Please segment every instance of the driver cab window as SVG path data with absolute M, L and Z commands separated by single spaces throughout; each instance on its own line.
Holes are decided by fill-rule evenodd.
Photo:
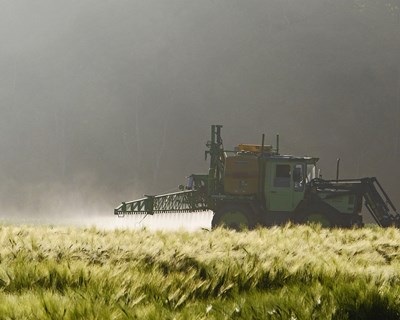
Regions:
M 307 180 L 308 182 L 315 178 L 316 178 L 316 168 L 315 164 L 308 164 L 307 167 Z
M 293 174 L 294 186 L 294 190 L 297 191 L 303 191 L 304 189 L 304 172 L 303 165 L 301 164 L 296 164 L 294 168 Z
M 276 165 L 276 170 L 274 180 L 274 187 L 290 187 L 290 165 L 285 165 Z

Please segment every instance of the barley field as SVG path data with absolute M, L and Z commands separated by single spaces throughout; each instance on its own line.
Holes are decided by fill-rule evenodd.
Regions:
M 40 226 L 1 224 L 0 229 L 0 319 L 292 319 L 400 319 L 400 231 L 395 229 L 366 228 L 357 230 L 323 229 L 319 225 L 274 227 L 238 232 L 221 229 L 212 231 L 202 230 L 193 232 L 183 231 L 115 230 L 107 231 L 95 228 Z

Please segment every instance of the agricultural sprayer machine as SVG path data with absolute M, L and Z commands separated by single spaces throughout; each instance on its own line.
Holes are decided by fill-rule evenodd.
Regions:
M 261 145 L 247 144 L 240 144 L 231 151 L 224 150 L 221 134 L 222 125 L 211 125 L 211 140 L 207 142 L 206 158 L 210 158 L 209 174 L 193 174 L 189 176 L 186 186 L 181 186 L 179 191 L 167 194 L 148 196 L 134 201 L 124 202 L 114 210 L 115 215 L 123 216 L 127 214 L 152 214 L 175 212 L 198 212 L 208 210 L 213 211 L 212 227 L 221 225 L 236 229 L 243 227 L 253 228 L 257 225 L 268 226 L 290 222 L 297 223 L 316 222 L 326 226 L 351 227 L 364 225 L 361 211 L 364 204 L 378 225 L 383 227 L 400 226 L 400 217 L 394 205 L 375 177 L 369 177 L 357 179 L 338 180 L 325 180 L 316 175 L 316 164 L 319 159 L 314 157 L 283 155 L 279 154 L 279 136 L 277 136 L 276 146 L 264 145 L 264 134 Z

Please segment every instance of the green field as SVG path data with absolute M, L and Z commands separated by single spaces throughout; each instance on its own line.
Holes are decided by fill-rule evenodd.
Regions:
M 368 228 L 355 230 L 323 229 L 319 226 L 289 226 L 238 232 L 224 230 L 189 232 L 166 232 L 142 230 L 130 230 L 103 231 L 93 228 L 74 228 L 0 225 L 0 319 L 400 319 L 400 231 L 395 229 Z

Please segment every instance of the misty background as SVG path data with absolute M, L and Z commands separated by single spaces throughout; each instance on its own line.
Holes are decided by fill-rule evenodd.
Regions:
M 261 143 L 261 133 L 267 134 L 267 142 L 275 144 L 275 133 L 281 134 L 281 153 L 321 157 L 320 166 L 324 178 L 335 178 L 336 158 L 341 157 L 341 178 L 377 176 L 394 202 L 400 208 L 400 30 L 399 1 L 351 0 L 163 0 L 129 1 L 73 0 L 65 1 L 43 0 L 0 0 L 0 216 L 27 215 L 31 216 L 96 214 L 113 215 L 113 209 L 122 201 L 132 200 L 143 195 L 175 190 L 188 174 L 207 172 L 208 162 L 204 161 L 205 142 L 210 138 L 210 124 L 222 124 L 225 147 L 229 149 L 240 143 Z

